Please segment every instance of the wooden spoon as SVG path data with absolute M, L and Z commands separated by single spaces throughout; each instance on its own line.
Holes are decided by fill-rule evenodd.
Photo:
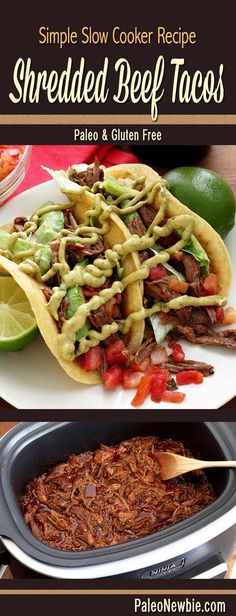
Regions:
M 186 457 L 169 452 L 158 452 L 156 454 L 159 466 L 160 466 L 160 476 L 162 480 L 167 480 L 191 471 L 199 469 L 219 467 L 219 468 L 226 467 L 236 467 L 236 461 L 205 461 Z

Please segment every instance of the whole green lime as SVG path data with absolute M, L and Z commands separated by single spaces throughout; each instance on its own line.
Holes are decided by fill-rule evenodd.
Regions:
M 234 226 L 235 222 L 235 209 L 236 205 L 233 191 L 225 179 L 216 173 L 203 168 L 195 167 L 180 167 L 167 172 L 164 177 L 168 180 L 170 192 L 179 200 L 204 219 L 224 238 Z

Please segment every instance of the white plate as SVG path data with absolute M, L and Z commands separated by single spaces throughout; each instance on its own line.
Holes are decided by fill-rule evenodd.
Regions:
M 106 391 L 101 385 L 91 386 L 80 384 L 74 381 L 67 376 L 51 354 L 42 338 L 38 338 L 28 347 L 19 353 L 0 353 L 0 396 L 18 409 L 97 409 L 128 408 L 132 411 L 130 403 L 135 391 L 126 391 L 120 388 L 113 392 Z M 176 405 L 176 411 L 183 409 L 217 409 L 236 395 L 235 353 L 229 350 L 212 347 L 193 346 L 187 343 L 183 343 L 187 358 L 206 362 L 215 366 L 215 374 L 205 379 L 202 385 L 197 386 L 191 385 L 180 389 L 186 393 L 185 401 L 180 405 Z M 7 202 L 0 210 L 0 226 L 20 215 L 29 215 L 46 201 L 51 200 L 59 202 L 66 202 L 53 180 L 34 187 Z M 227 244 L 233 264 L 236 271 L 236 244 L 235 229 L 227 237 Z M 158 410 L 172 408 L 164 402 L 160 405 L 153 403 L 149 398 L 142 408 Z M 236 280 L 235 278 L 228 305 L 236 305 Z

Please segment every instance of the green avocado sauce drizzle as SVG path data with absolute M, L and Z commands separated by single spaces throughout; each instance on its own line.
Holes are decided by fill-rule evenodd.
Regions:
M 228 300 L 218 295 L 197 298 L 185 295 L 166 302 L 158 302 L 148 309 L 143 307 L 125 318 L 123 322 L 107 324 L 103 326 L 100 332 L 88 328 L 87 319 L 91 311 L 96 310 L 117 294 L 121 293 L 132 283 L 148 278 L 150 269 L 158 264 L 167 262 L 172 254 L 182 249 L 193 231 L 193 220 L 191 215 L 186 214 L 172 217 L 164 221 L 167 205 L 164 180 L 155 181 L 149 186 L 136 191 L 135 186 L 143 187 L 145 177 L 137 179 L 130 188 L 119 184 L 112 179 L 106 181 L 106 190 L 112 196 L 117 196 L 117 185 L 120 195 L 111 201 L 105 199 L 98 191 L 101 186 L 99 181 L 93 186 L 94 200 L 94 207 L 86 212 L 85 222 L 81 223 L 73 231 L 64 228 L 63 210 L 75 207 L 74 203 L 58 204 L 49 203 L 38 210 L 24 226 L 24 231 L 8 234 L 9 238 L 5 238 L 5 244 L 0 253 L 17 262 L 19 269 L 41 282 L 45 283 L 59 271 L 61 279 L 61 285 L 52 289 L 53 293 L 47 305 L 48 310 L 54 319 L 58 321 L 58 311 L 62 300 L 68 293 L 73 299 L 73 308 L 67 311 L 67 317 L 58 336 L 58 344 L 62 358 L 72 361 L 77 357 L 118 331 L 124 334 L 128 333 L 134 322 L 147 318 L 161 311 L 166 313 L 173 309 L 179 309 L 186 306 L 224 306 Z M 96 244 L 100 237 L 109 231 L 109 219 L 113 213 L 123 218 L 132 215 L 143 205 L 151 204 L 158 198 L 159 208 L 155 217 L 143 238 L 135 234 L 121 244 L 117 244 L 105 251 L 104 258 L 95 258 L 92 264 L 80 261 L 72 271 L 66 261 L 66 247 L 69 241 L 84 244 Z M 110 287 L 102 290 L 88 301 L 84 301 L 82 287 L 87 285 L 96 289 L 102 286 L 108 277 L 112 276 L 114 268 L 121 271 L 126 257 L 133 252 L 152 248 L 159 238 L 169 236 L 173 231 L 178 232 L 180 239 L 172 246 L 156 254 L 142 263 L 139 269 L 112 283 Z M 52 263 L 52 251 L 47 243 L 43 244 L 44 232 L 49 241 L 60 240 L 57 263 Z M 90 226 L 91 221 L 99 224 Z M 4 243 L 0 236 L 0 246 Z M 74 299 L 77 293 L 77 305 Z

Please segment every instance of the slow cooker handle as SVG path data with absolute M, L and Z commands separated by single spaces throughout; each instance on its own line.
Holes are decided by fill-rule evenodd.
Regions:
M 8 503 L 7 505 L 3 484 L 3 472 L 0 475 L 0 541 L 1 549 L 3 549 L 3 545 L 1 539 L 1 537 L 5 537 L 10 539 L 14 541 L 16 540 L 18 534 L 18 530 L 15 524 L 14 517 L 9 514 Z M 0 467 L 1 469 L 2 459 L 0 455 Z M 0 553 L 1 555 L 1 550 Z
M 6 565 L 9 563 L 9 555 L 5 548 L 3 544 L 0 539 L 0 578 L 1 576 L 1 569 Z

